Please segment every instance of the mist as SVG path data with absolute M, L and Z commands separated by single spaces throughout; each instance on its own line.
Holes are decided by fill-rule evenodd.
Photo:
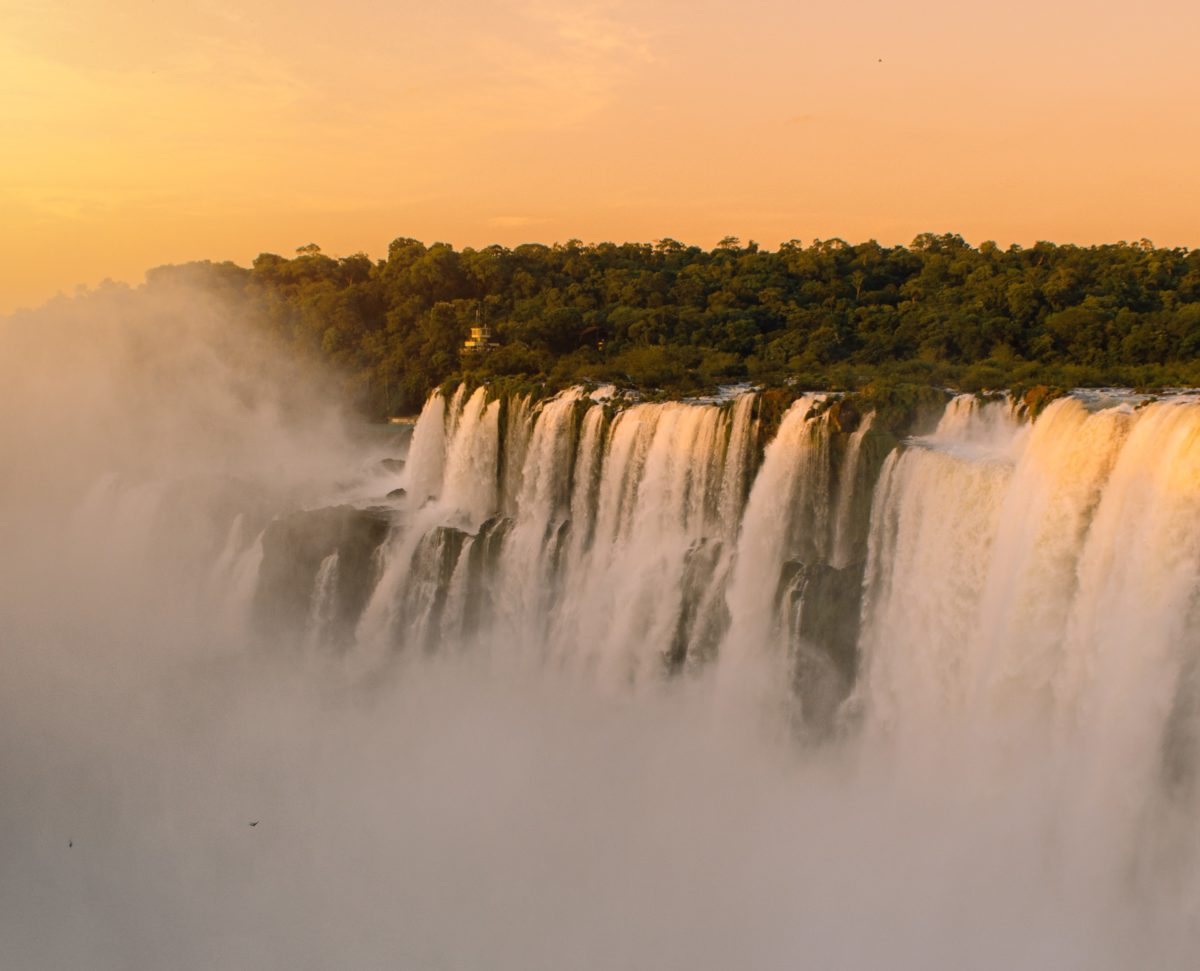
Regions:
M 553 604 L 542 573 L 506 569 L 505 555 L 543 564 L 551 516 L 525 504 L 499 557 L 493 609 L 470 628 L 452 615 L 471 587 L 441 559 L 416 576 L 424 537 L 461 529 L 464 563 L 504 498 L 480 490 L 505 480 L 471 463 L 483 455 L 527 455 L 521 494 L 545 498 L 557 490 L 553 414 L 569 430 L 575 399 L 546 407 L 519 448 L 465 392 L 422 421 L 410 451 L 400 432 L 362 426 L 339 406 L 335 387 L 255 329 L 244 308 L 180 287 L 107 290 L 0 321 L 0 965 L 23 968 L 1187 968 L 1200 941 L 1199 828 L 1187 696 L 1194 670 L 1192 545 L 1150 546 L 1193 513 L 1192 443 L 1172 413 L 1141 413 L 1146 432 L 1177 435 L 1164 522 L 1137 523 L 1113 513 L 1154 555 L 1135 563 L 1163 602 L 1128 605 L 1105 586 L 1115 570 L 1086 524 L 1111 478 L 1139 502 L 1134 420 L 1060 408 L 1060 436 L 1086 429 L 1099 456 L 1075 496 L 1075 519 L 1037 503 L 1044 478 L 1006 493 L 1053 425 L 970 428 L 971 442 L 998 439 L 1013 461 L 957 466 L 939 449 L 910 450 L 884 464 L 874 501 L 847 499 L 845 533 L 862 534 L 865 660 L 853 688 L 835 706 L 794 692 L 785 651 L 773 649 L 782 625 L 766 622 L 778 562 L 805 529 L 779 524 L 787 509 L 842 508 L 816 495 L 808 411 L 794 410 L 769 448 L 754 486 L 734 480 L 738 419 L 751 413 L 670 405 L 637 406 L 605 433 L 598 418 L 569 433 L 642 455 L 641 505 L 611 514 L 604 499 L 633 493 L 596 471 L 591 551 L 568 538 L 555 568 L 566 577 Z M 379 577 L 350 637 L 327 625 L 263 623 L 272 524 L 316 508 L 383 510 L 392 525 L 377 553 Z M 676 479 L 712 460 L 712 479 L 748 492 L 708 573 L 693 581 L 694 534 L 736 515 Z M 1132 618 L 1163 684 L 1113 666 L 1088 618 Z M 679 672 L 668 678 L 651 663 L 678 636 L 668 600 L 714 606 L 712 632 L 693 628 Z M 1107 709 L 1089 687 L 1107 676 L 1131 690 Z M 1156 755 L 1165 745 L 1181 767 L 1168 785 Z M 837 710 L 817 732 L 796 710 Z M 1024 546 L 1004 521 L 1040 523 Z M 709 512 L 668 518 L 668 498 Z M 380 459 L 409 457 L 402 474 Z

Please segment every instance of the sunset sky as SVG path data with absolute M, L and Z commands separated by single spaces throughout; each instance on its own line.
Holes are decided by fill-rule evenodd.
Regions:
M 396 235 L 468 246 L 529 241 L 676 239 L 709 247 L 728 233 L 772 246 L 792 237 L 906 242 L 921 231 L 957 231 L 973 242 L 1096 242 L 1147 237 L 1162 245 L 1200 246 L 1200 6 L 1192 0 L 1148 0 L 1139 4 L 1075 0 L 786 2 L 467 0 L 452 3 L 172 0 L 0 0 L 0 313 L 108 277 L 136 282 L 151 265 L 197 259 L 249 261 L 262 250 L 288 254 L 309 241 L 335 256 L 364 251 L 379 257 Z

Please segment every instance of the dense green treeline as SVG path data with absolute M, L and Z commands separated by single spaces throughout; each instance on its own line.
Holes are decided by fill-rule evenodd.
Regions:
M 906 247 L 837 241 L 789 242 L 772 252 L 728 238 L 709 251 L 665 239 L 656 243 L 528 245 L 457 250 L 446 244 L 397 238 L 383 261 L 359 254 L 334 260 L 310 244 L 291 258 L 263 253 L 248 270 L 228 263 L 159 268 L 147 275 L 150 286 L 186 276 L 250 301 L 255 318 L 293 345 L 328 362 L 345 375 L 362 407 L 372 414 L 412 412 L 432 388 L 450 378 L 487 379 L 503 376 L 560 384 L 584 378 L 685 393 L 736 380 L 849 389 L 880 381 L 949 385 L 965 390 L 1043 384 L 1066 386 L 1200 384 L 1200 250 L 1154 248 L 1148 241 L 1086 247 L 1040 243 L 1030 248 L 971 247 L 960 236 L 925 234 Z M 477 319 L 491 326 L 501 346 L 483 354 L 462 356 L 462 342 Z

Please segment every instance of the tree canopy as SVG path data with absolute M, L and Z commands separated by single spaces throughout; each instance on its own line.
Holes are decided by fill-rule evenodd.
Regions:
M 949 385 L 966 391 L 1046 383 L 1063 386 L 1200 384 L 1200 250 L 1157 248 L 1147 240 L 1084 247 L 1041 242 L 1031 247 L 971 246 L 956 234 L 921 234 L 906 247 L 828 240 L 791 240 L 772 252 L 730 235 L 709 251 L 665 238 L 654 243 L 542 244 L 457 250 L 445 243 L 396 238 L 381 261 L 359 254 L 334 259 L 309 243 L 290 258 L 264 252 L 247 269 L 228 263 L 159 268 L 148 275 L 148 284 L 186 274 L 250 302 L 255 319 L 283 340 L 339 370 L 364 411 L 374 416 L 415 411 L 431 389 L 450 379 L 518 379 L 557 385 L 588 378 L 683 394 L 738 380 L 846 390 L 882 380 Z M 489 324 L 500 346 L 483 354 L 461 355 L 462 342 L 477 321 Z

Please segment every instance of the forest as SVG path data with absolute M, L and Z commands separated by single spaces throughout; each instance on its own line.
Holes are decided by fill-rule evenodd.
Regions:
M 312 243 L 288 257 L 264 252 L 249 266 L 206 262 L 160 267 L 147 273 L 148 289 L 181 281 L 202 284 L 246 305 L 257 326 L 333 368 L 359 407 L 372 418 L 414 413 L 432 388 L 452 380 L 526 384 L 548 390 L 578 381 L 611 382 L 650 394 L 683 395 L 707 392 L 719 384 L 748 381 L 768 387 L 844 390 L 910 385 L 961 389 L 1200 386 L 1200 250 L 1157 248 L 1147 240 L 1100 245 L 971 246 L 958 234 L 922 234 L 905 247 L 829 240 L 790 241 L 771 251 L 729 236 L 709 251 L 665 238 L 654 243 L 540 244 L 474 249 L 397 237 L 383 260 L 357 254 L 334 259 Z M 489 326 L 497 346 L 478 353 L 463 353 L 463 341 L 477 323 Z

